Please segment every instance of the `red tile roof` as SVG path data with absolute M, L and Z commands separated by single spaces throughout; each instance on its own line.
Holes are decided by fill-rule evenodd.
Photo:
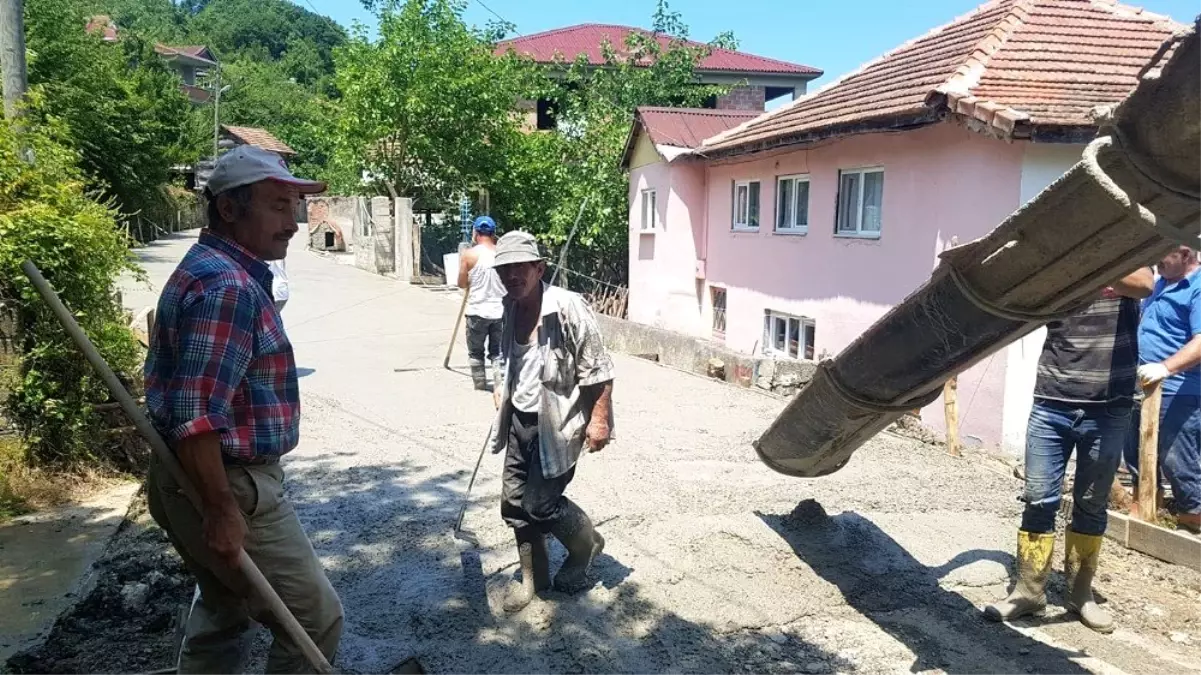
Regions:
M 94 33 L 98 35 L 105 41 L 111 42 L 118 40 L 118 30 L 114 21 L 107 15 L 95 15 L 90 18 L 85 29 L 88 34 Z
M 637 108 L 634 121 L 623 153 L 622 166 L 628 165 L 640 130 L 646 133 L 655 146 L 669 146 L 692 149 L 700 146 L 705 139 L 737 126 L 756 117 L 759 113 L 754 111 L 653 107 L 646 106 Z
M 255 146 L 282 155 L 295 155 L 296 152 L 269 132 L 260 128 L 222 125 L 222 129 L 234 140 L 243 144 Z
M 182 92 L 186 94 L 191 102 L 197 104 L 202 104 L 207 102 L 211 99 L 212 95 L 209 90 L 193 85 L 181 84 L 180 87 Z
M 752 119 L 761 113 L 754 111 L 719 110 L 709 109 L 646 107 L 639 107 L 636 112 L 636 124 L 640 124 L 654 144 L 696 149 L 704 140 Z
M 551 64 L 558 58 L 571 61 L 581 54 L 586 55 L 590 65 L 604 65 L 602 46 L 607 40 L 618 53 L 624 50 L 627 37 L 634 31 L 650 36 L 650 31 L 634 27 L 602 24 L 581 24 L 503 41 L 498 44 L 495 53 L 500 56 L 511 50 L 534 59 L 538 63 Z M 715 48 L 699 65 L 699 70 L 737 73 L 790 75 L 814 78 L 822 74 L 821 70 L 806 66 L 721 48 Z M 670 37 L 660 35 L 658 39 L 661 45 L 668 46 Z M 703 46 L 700 42 L 688 41 L 691 46 Z
M 199 45 L 171 46 L 160 44 L 155 44 L 155 51 L 159 54 L 166 57 L 178 56 L 182 56 L 212 63 L 216 63 L 216 58 L 209 50 L 207 46 Z
M 1185 27 L 1168 18 L 1105 0 L 992 0 L 966 15 L 910 41 L 807 96 L 705 142 L 705 150 L 750 150 L 821 135 L 854 132 L 859 125 L 880 127 L 934 122 L 944 110 L 973 118 L 1007 135 L 1018 125 L 1093 127 L 1092 109 L 1119 102 L 1136 86 L 1139 73 L 1174 31 Z

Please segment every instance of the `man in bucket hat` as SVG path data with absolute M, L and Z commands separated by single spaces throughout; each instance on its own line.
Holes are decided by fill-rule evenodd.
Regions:
M 147 490 L 149 510 L 197 579 L 200 592 L 187 623 L 179 663 L 179 673 L 244 673 L 252 618 L 268 626 L 275 636 L 267 660 L 267 672 L 308 672 L 309 662 L 248 590 L 237 563 L 244 549 L 329 661 L 333 661 L 342 631 L 342 606 L 283 491 L 280 458 L 297 445 L 299 434 L 299 393 L 294 355 L 272 296 L 272 275 L 267 262 L 283 259 L 297 228 L 293 211 L 299 195 L 324 191 L 324 184 L 295 178 L 278 155 L 246 145 L 229 152 L 217 162 L 206 189 L 208 225 L 166 283 L 161 296 L 145 369 L 147 407 L 152 421 L 169 444 L 201 497 L 201 509 L 194 508 L 162 465 L 152 459 Z
M 581 296 L 542 282 L 547 263 L 540 256 L 533 235 L 516 230 L 506 234 L 498 241 L 493 266 L 506 290 L 502 336 L 502 385 L 493 451 L 505 450 L 501 507 L 501 516 L 515 531 L 523 583 L 510 589 L 504 601 L 505 611 L 519 611 L 530 603 L 535 595 L 551 587 L 545 536 L 552 533 L 569 552 L 566 560 L 554 579 L 554 588 L 572 594 L 587 588 L 590 566 L 603 549 L 604 541 L 585 512 L 564 495 L 584 446 L 591 452 L 601 451 L 612 437 L 613 421 L 611 402 L 614 374 L 613 361 L 606 350 L 595 317 Z

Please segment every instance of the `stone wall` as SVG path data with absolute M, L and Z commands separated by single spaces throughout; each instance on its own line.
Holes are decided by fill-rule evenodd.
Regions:
M 746 387 L 756 387 L 781 395 L 791 397 L 813 378 L 816 368 L 816 362 L 771 359 L 740 353 L 706 341 L 673 332 L 603 315 L 596 315 L 607 345 L 610 350 L 653 359 L 664 365 L 694 373 L 709 376 Z
M 353 251 L 356 267 L 381 275 L 394 276 L 403 282 L 410 282 L 414 275 L 415 260 L 420 260 L 420 244 L 414 233 L 412 200 L 402 198 L 394 200 L 387 197 L 312 197 L 308 203 L 310 249 L 317 250 Z M 334 249 L 324 247 L 325 234 L 330 228 L 336 233 Z
M 321 197 L 307 197 L 308 225 L 310 234 L 316 231 L 323 225 L 329 224 L 339 235 L 340 241 L 336 242 L 335 250 L 344 251 L 353 241 L 352 236 L 356 210 L 357 198 L 353 197 L 319 196 Z
M 765 86 L 734 86 L 726 95 L 718 97 L 716 105 L 717 109 L 726 110 L 761 111 L 765 110 L 766 94 Z

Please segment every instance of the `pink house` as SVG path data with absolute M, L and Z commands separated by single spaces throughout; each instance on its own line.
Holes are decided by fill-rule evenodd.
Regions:
M 938 255 L 955 239 L 964 244 L 985 234 L 1073 165 L 1096 130 L 1098 115 L 1133 89 L 1141 70 L 1180 23 L 1106 0 L 997 0 L 909 42 L 787 106 L 747 119 L 713 110 L 639 109 L 624 159 L 630 171 L 630 320 L 717 341 L 735 350 L 787 359 L 833 356 L 930 276 Z M 959 376 L 960 417 L 962 432 L 1019 452 L 1024 444 L 1036 364 L 1045 331 L 1038 331 Z M 923 412 L 923 419 L 937 428 L 943 421 L 941 400 Z

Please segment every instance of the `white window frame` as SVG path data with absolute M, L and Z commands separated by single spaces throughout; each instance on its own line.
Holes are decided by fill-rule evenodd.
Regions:
M 656 233 L 661 231 L 660 222 L 657 209 L 657 189 L 645 189 L 640 192 L 641 221 L 640 228 L 641 233 Z
M 881 225 L 879 231 L 868 231 L 863 229 L 863 212 L 865 175 L 879 173 L 883 182 L 884 167 L 879 166 L 851 169 L 841 169 L 838 173 L 834 235 L 838 237 L 870 239 L 878 239 L 882 236 L 883 224 L 883 217 L 881 212 Z M 852 220 L 855 226 L 855 230 L 844 230 L 840 228 L 841 220 L 844 216 L 841 207 L 843 178 L 847 175 L 860 175 Z M 881 202 L 881 211 L 883 206 Z
M 732 195 L 732 230 L 736 232 L 758 232 L 762 214 L 762 185 L 760 180 L 741 180 L 733 182 Z M 752 185 L 757 185 L 759 192 L 759 202 L 754 225 L 752 225 L 750 196 Z M 739 188 L 746 188 L 747 194 L 747 211 L 743 220 L 739 221 L 738 194 Z
M 814 319 L 807 317 L 789 314 L 768 309 L 765 313 L 765 333 L 763 343 L 763 351 L 764 355 L 779 359 L 802 360 L 812 360 L 816 355 L 816 323 Z M 783 350 L 777 349 L 775 345 L 776 325 L 778 321 L 784 322 L 785 336 L 785 345 Z M 795 321 L 798 329 L 798 340 L 795 353 L 792 353 L 788 338 L 791 333 L 790 329 Z M 805 356 L 805 346 L 807 334 L 812 339 L 814 356 Z
M 774 230 L 777 234 L 804 235 L 808 232 L 808 200 L 806 200 L 805 219 L 804 224 L 798 224 L 798 195 L 797 186 L 803 182 L 807 187 L 811 185 L 809 174 L 794 174 L 777 177 L 775 198 L 776 206 L 776 214 Z M 792 223 L 781 225 L 782 212 L 780 205 L 781 185 L 786 182 L 793 183 L 791 208 L 792 216 Z M 811 186 L 808 194 L 811 196 Z

